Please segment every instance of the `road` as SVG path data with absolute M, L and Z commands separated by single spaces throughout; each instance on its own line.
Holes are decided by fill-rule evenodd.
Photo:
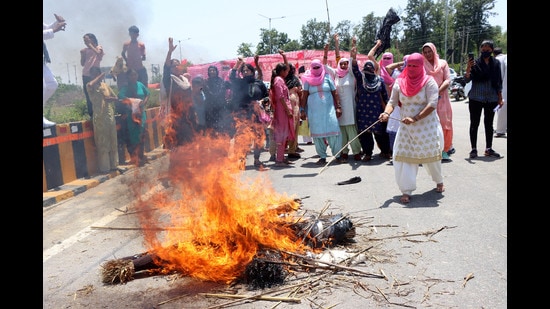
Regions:
M 216 308 L 230 308 L 272 308 L 278 303 L 271 300 L 241 300 L 206 297 L 200 293 L 251 295 L 280 290 L 267 296 L 300 298 L 300 303 L 282 302 L 276 308 L 507 308 L 507 138 L 495 138 L 493 148 L 504 157 L 497 159 L 480 156 L 476 159 L 467 158 L 470 150 L 468 132 L 469 118 L 467 101 L 453 101 L 454 143 L 456 153 L 451 156 L 452 162 L 442 164 L 446 191 L 441 194 L 434 191 L 435 185 L 421 167 L 418 176 L 418 187 L 408 205 L 399 204 L 400 193 L 394 180 L 393 166 L 379 158 L 367 163 L 355 163 L 351 155 L 348 164 L 330 165 L 320 173 L 321 167 L 316 165 L 314 145 L 300 145 L 305 151 L 292 167 L 259 172 L 252 169 L 252 155 L 247 157 L 247 168 L 242 175 L 242 179 L 268 178 L 265 183 L 278 193 L 301 199 L 301 210 L 316 214 L 328 206 L 326 213 L 347 215 L 356 225 L 355 242 L 349 247 L 366 250 L 366 261 L 351 267 L 366 272 L 385 275 L 386 279 L 361 276 L 359 272 L 340 270 L 321 279 L 313 275 L 310 279 L 316 284 L 306 284 L 303 277 L 266 290 L 248 290 L 242 285 L 225 285 L 178 275 L 144 276 L 122 284 L 106 285 L 101 282 L 101 265 L 107 261 L 144 252 L 146 247 L 138 219 L 134 212 L 138 195 L 148 197 L 166 188 L 163 178 L 167 170 L 169 155 L 164 156 L 138 169 L 131 170 L 69 199 L 43 209 L 43 308 Z M 361 182 L 347 185 L 336 184 L 356 176 L 361 177 Z M 481 125 L 478 135 L 479 149 L 484 148 L 484 133 Z M 138 181 L 143 184 L 139 193 L 129 188 Z M 267 161 L 270 155 L 264 151 L 260 159 Z M 234 305 L 220 306 L 233 301 Z

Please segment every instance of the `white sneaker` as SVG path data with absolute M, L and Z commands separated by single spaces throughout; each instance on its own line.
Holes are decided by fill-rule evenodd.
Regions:
M 51 121 L 50 121 L 43 116 L 43 128 L 46 128 L 56 125 L 56 123 Z

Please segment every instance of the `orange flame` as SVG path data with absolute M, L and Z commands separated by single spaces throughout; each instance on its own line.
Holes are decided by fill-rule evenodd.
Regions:
M 141 124 L 142 120 L 142 112 L 143 110 L 140 104 L 141 104 L 142 100 L 141 99 L 133 98 L 125 98 L 121 100 L 122 103 L 128 105 L 128 106 L 132 111 L 132 120 L 138 124 Z
M 140 204 L 140 222 L 143 228 L 146 246 L 160 258 L 160 262 L 166 271 L 174 270 L 189 276 L 205 280 L 229 283 L 242 274 L 260 248 L 269 248 L 302 253 L 307 249 L 296 236 L 290 225 L 294 220 L 281 213 L 298 210 L 299 203 L 286 194 L 276 193 L 266 174 L 258 173 L 255 177 L 249 178 L 242 174 L 239 159 L 244 157 L 250 152 L 251 142 L 258 138 L 256 131 L 242 128 L 253 128 L 255 124 L 237 121 L 237 135 L 233 141 L 227 135 L 211 136 L 195 136 L 192 142 L 176 148 L 169 153 L 170 166 L 168 171 L 171 187 L 166 191 L 155 193 L 153 198 Z

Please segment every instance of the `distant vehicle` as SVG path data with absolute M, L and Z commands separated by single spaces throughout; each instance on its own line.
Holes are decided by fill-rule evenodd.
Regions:
M 452 81 L 458 76 L 455 70 L 451 68 L 449 68 L 450 72 L 450 80 Z
M 456 101 L 460 101 L 462 98 L 466 99 L 466 95 L 464 89 L 465 85 L 466 87 L 466 82 L 464 77 L 463 76 L 459 76 L 457 77 L 451 81 L 450 92 L 450 96 L 454 98 L 455 98 Z

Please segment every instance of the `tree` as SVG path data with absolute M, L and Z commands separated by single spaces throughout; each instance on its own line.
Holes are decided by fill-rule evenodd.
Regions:
M 383 18 L 378 17 L 374 17 L 374 13 L 372 12 L 363 17 L 361 25 L 356 29 L 357 43 L 357 52 L 363 54 L 367 54 L 374 45 L 376 41 L 376 34 L 382 22 Z
M 468 51 L 479 49 L 479 44 L 485 39 L 489 39 L 494 38 L 497 34 L 495 29 L 488 24 L 488 18 L 497 14 L 491 11 L 494 7 L 495 0 L 463 0 L 456 3 L 455 28 L 456 30 L 464 35 L 465 43 L 464 54 Z
M 317 22 L 315 18 L 307 21 L 306 25 L 302 26 L 301 31 L 301 43 L 303 49 L 310 49 L 323 50 L 325 43 L 330 41 L 330 35 L 332 32 L 328 22 Z
M 244 57 L 249 57 L 254 56 L 254 54 L 251 49 L 252 45 L 253 44 L 247 43 L 241 43 L 238 48 L 237 50 L 237 54 L 240 55 L 242 55 Z
M 507 50 L 507 33 L 502 33 L 501 27 L 493 27 L 488 22 L 488 18 L 497 14 L 492 11 L 496 0 L 408 0 L 407 6 L 403 12 L 396 12 L 402 20 L 393 26 L 391 34 L 392 46 L 387 50 L 393 53 L 395 59 L 401 59 L 402 55 L 419 52 L 422 45 L 427 42 L 433 42 L 438 48 L 438 53 L 452 64 L 463 61 L 462 57 L 470 51 L 479 49 L 479 45 L 483 39 L 491 39 L 495 40 L 495 45 Z M 311 49 L 322 50 L 327 42 L 334 48 L 332 37 L 334 33 L 339 33 L 341 50 L 349 51 L 352 36 L 356 36 L 358 53 L 367 54 L 374 45 L 376 36 L 384 20 L 384 16 L 376 17 L 372 12 L 362 18 L 361 22 L 355 26 L 350 20 L 339 21 L 333 29 L 328 22 L 319 22 L 314 18 L 302 25 L 300 40 L 291 40 L 286 33 L 280 33 L 274 29 L 260 29 L 260 41 L 256 46 L 256 54 L 275 54 L 279 48 L 288 51 L 303 49 Z M 249 53 L 240 51 L 244 55 Z M 444 39 L 447 32 L 447 41 Z M 444 50 L 446 45 L 448 50 Z
M 258 44 L 256 50 L 256 54 L 260 55 L 271 54 L 275 54 L 278 50 L 283 48 L 286 44 L 290 43 L 290 39 L 288 38 L 288 34 L 284 33 L 280 33 L 274 28 L 270 30 L 261 27 L 260 32 L 260 36 L 261 40 Z
M 406 54 L 410 54 L 416 52 L 420 52 L 420 48 L 429 38 L 433 31 L 435 23 L 434 10 L 434 4 L 432 0 L 409 0 L 405 11 L 407 16 L 403 19 L 405 27 L 404 35 L 404 39 L 401 46 L 401 50 Z
M 334 33 L 338 33 L 339 39 L 339 44 L 340 50 L 350 51 L 352 38 L 353 36 L 353 25 L 350 20 L 345 20 L 340 22 L 339 22 L 334 29 Z M 330 48 L 333 49 L 334 47 L 334 41 L 332 40 L 332 36 L 331 34 Z

